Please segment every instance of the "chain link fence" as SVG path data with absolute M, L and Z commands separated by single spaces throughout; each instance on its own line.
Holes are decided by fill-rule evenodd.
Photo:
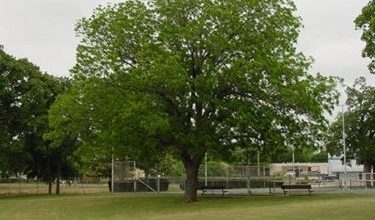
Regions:
M 4 179 L 0 179 L 0 195 L 27 195 L 48 194 L 49 190 L 49 186 L 46 182 L 33 180 L 24 180 Z M 75 180 L 62 180 L 60 184 L 60 194 L 79 194 L 100 193 L 109 191 L 108 178 L 103 178 L 95 180 L 95 181 L 82 178 L 78 178 Z M 56 182 L 53 182 L 51 190 L 53 195 L 56 188 Z
M 315 172 L 302 172 L 297 176 L 284 172 L 271 173 L 269 166 L 232 165 L 224 163 L 209 164 L 206 167 L 203 163 L 198 172 L 198 184 L 197 189 L 199 190 L 203 187 L 212 188 L 223 187 L 230 194 L 273 194 L 282 193 L 280 186 L 284 184 L 309 184 L 317 192 L 340 192 L 344 190 L 365 191 L 375 191 L 375 177 L 374 173 L 364 173 L 360 174 L 355 178 L 348 178 L 347 181 Z M 113 192 L 140 192 L 183 193 L 186 179 L 184 175 L 178 176 L 171 176 L 156 172 L 150 174 L 146 173 L 133 161 L 120 162 L 118 161 L 113 164 L 113 177 L 82 176 L 74 178 L 73 180 L 62 180 L 60 186 L 60 194 L 75 194 L 106 193 L 110 192 L 113 187 Z M 0 180 L 0 195 L 48 194 L 48 184 L 42 181 L 17 178 L 4 178 Z M 56 183 L 55 181 L 52 186 L 52 194 L 55 191 Z

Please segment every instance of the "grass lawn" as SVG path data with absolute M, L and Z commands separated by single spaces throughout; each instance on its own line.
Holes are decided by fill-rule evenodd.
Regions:
M 59 196 L 40 196 L 6 197 L 0 198 L 0 219 L 106 219 L 144 219 L 148 220 L 155 219 L 202 219 L 206 220 L 215 219 L 261 219 L 290 220 L 299 219 L 306 220 L 310 219 L 314 220 L 325 219 L 333 220 L 338 219 L 342 220 L 349 219 L 375 219 L 375 196 L 357 195 L 332 195 L 294 196 L 262 196 L 240 197 L 208 198 L 200 198 L 199 202 L 192 204 L 184 204 L 181 195 L 166 195 L 140 194 L 120 194 L 116 195 L 106 194 L 97 195 Z

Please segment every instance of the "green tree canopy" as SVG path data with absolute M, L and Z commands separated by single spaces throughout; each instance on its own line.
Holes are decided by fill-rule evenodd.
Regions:
M 48 129 L 47 112 L 49 107 L 53 102 L 57 92 L 56 82 L 51 76 L 42 73 L 36 66 L 24 59 L 17 59 L 7 54 L 0 48 L 0 156 L 0 170 L 12 172 L 27 172 L 29 164 L 38 163 L 38 161 L 34 161 L 32 154 L 37 147 L 44 144 L 42 138 L 43 133 Z
M 205 152 L 221 157 L 227 157 L 235 147 L 262 149 L 269 152 L 277 148 L 294 144 L 316 145 L 326 124 L 323 112 L 332 110 L 337 98 L 334 79 L 307 73 L 310 63 L 303 54 L 296 51 L 295 46 L 301 22 L 295 14 L 295 7 L 292 1 L 256 0 L 195 0 L 191 1 L 177 0 L 170 1 L 156 0 L 152 1 L 133 1 L 98 7 L 91 17 L 80 20 L 76 30 L 81 39 L 77 52 L 77 63 L 72 70 L 76 82 L 69 94 L 62 96 L 51 111 L 62 112 L 51 115 L 51 122 L 57 136 L 69 130 L 76 130 L 83 145 L 106 146 L 140 160 L 168 153 L 183 162 L 187 177 L 185 197 L 187 202 L 196 201 L 196 190 L 197 172 Z
M 375 73 L 375 2 L 374 0 L 370 0 L 366 6 L 362 9 L 362 12 L 355 20 L 356 27 L 363 30 L 362 39 L 364 42 L 365 40 L 366 45 L 362 53 L 363 57 L 367 57 L 371 59 L 371 61 L 368 67 L 371 73 Z
M 333 123 L 330 128 L 329 137 L 327 148 L 331 154 L 338 154 L 342 153 L 342 121 L 344 116 L 347 152 L 348 158 L 356 158 L 359 162 L 364 164 L 368 172 L 372 164 L 375 165 L 375 135 L 375 88 L 366 84 L 365 78 L 358 78 L 352 87 L 348 87 L 346 91 L 348 97 L 346 102 L 348 110 L 343 114 L 342 112 Z

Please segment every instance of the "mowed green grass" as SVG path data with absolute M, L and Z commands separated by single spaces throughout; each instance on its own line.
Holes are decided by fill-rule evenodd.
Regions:
M 239 197 L 209 198 L 200 198 L 197 203 L 189 204 L 183 203 L 181 195 L 126 194 L 113 195 L 109 194 L 102 195 L 58 196 L 33 196 L 0 198 L 0 219 L 115 219 L 144 219 L 148 220 L 157 219 L 201 219 L 205 220 L 216 219 L 258 219 L 265 220 L 272 219 L 279 220 L 310 219 L 314 220 L 325 219 L 333 220 L 338 219 L 343 220 L 348 219 L 362 220 L 375 219 L 375 196 L 357 195 L 323 195 L 301 196 L 261 196 Z

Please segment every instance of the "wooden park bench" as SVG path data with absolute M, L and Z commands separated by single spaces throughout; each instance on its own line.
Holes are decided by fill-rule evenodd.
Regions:
M 285 195 L 292 190 L 307 190 L 309 193 L 310 196 L 312 191 L 313 191 L 311 185 L 309 184 L 295 184 L 293 185 L 281 185 L 281 189 L 283 190 L 284 194 Z
M 221 185 L 219 186 L 203 186 L 201 187 L 202 195 L 208 194 L 206 193 L 209 192 L 217 192 L 215 191 L 222 193 L 223 197 L 224 195 L 227 191 L 225 187 Z

